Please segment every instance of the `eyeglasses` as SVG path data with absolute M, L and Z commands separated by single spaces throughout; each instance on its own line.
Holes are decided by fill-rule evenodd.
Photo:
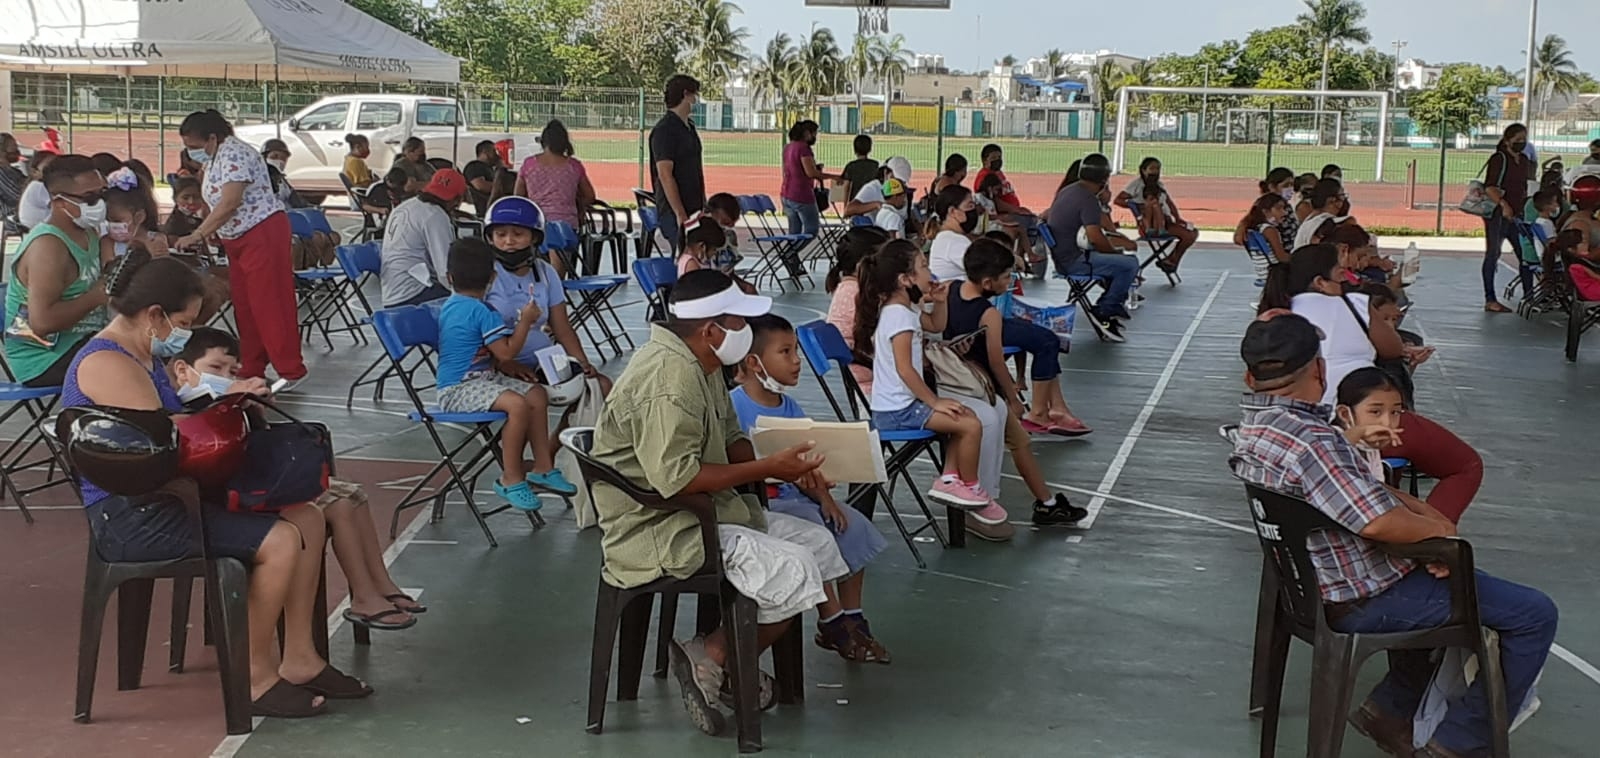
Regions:
M 100 189 L 85 193 L 77 193 L 61 192 L 55 193 L 56 196 L 84 203 L 91 204 L 102 201 L 105 196 L 105 189 Z

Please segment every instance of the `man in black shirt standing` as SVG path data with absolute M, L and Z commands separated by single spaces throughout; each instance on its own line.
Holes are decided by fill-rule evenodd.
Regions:
M 477 215 L 481 218 L 486 211 L 489 199 L 493 191 L 494 180 L 497 172 L 503 165 L 494 142 L 485 139 L 475 146 L 476 158 L 465 165 L 462 173 L 468 184 L 468 195 L 473 204 Z
M 679 74 L 669 79 L 664 90 L 667 111 L 652 129 L 649 138 L 650 166 L 652 186 L 659 215 L 659 227 L 675 255 L 680 248 L 683 222 L 703 209 L 706 198 L 701 141 L 689 115 L 698 100 L 700 85 L 693 77 Z

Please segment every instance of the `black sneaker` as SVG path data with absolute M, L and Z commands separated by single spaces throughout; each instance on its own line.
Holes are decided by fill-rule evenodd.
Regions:
M 1071 504 L 1064 494 L 1057 493 L 1052 501 L 1048 503 L 1041 501 L 1034 501 L 1032 519 L 1035 526 L 1074 526 L 1088 516 L 1088 510 Z
M 1114 318 L 1098 319 L 1104 328 L 1108 341 L 1116 343 L 1124 343 L 1126 340 L 1124 333 L 1124 326 L 1122 322 Z

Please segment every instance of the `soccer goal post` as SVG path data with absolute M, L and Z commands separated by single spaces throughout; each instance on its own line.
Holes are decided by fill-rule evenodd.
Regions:
M 1370 155 L 1372 179 L 1383 180 L 1390 129 L 1390 93 L 1381 91 L 1305 90 L 1193 87 L 1131 86 L 1118 90 L 1112 167 L 1117 173 L 1128 171 L 1129 143 L 1210 144 L 1208 157 L 1230 162 L 1225 170 L 1250 174 L 1265 163 L 1304 163 L 1303 170 L 1316 170 L 1309 162 L 1339 162 L 1349 178 L 1365 178 L 1365 163 Z M 1249 152 L 1250 144 L 1264 149 L 1264 155 Z M 1159 156 L 1161 145 L 1150 145 L 1150 154 Z M 1364 148 L 1347 153 L 1336 152 L 1352 146 Z M 1253 157 L 1235 156 L 1240 151 Z

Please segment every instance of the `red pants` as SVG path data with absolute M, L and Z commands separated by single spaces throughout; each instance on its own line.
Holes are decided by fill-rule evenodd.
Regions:
M 1454 522 L 1458 522 L 1483 482 L 1483 464 L 1480 456 L 1473 448 L 1444 427 L 1416 413 L 1408 411 L 1402 415 L 1401 423 L 1403 444 L 1395 448 L 1385 448 L 1382 452 L 1385 457 L 1401 457 L 1409 459 L 1416 470 L 1437 479 L 1437 483 L 1425 501 Z
M 241 355 L 240 378 L 263 377 L 269 363 L 275 368 L 279 377 L 292 380 L 302 378 L 307 371 L 302 358 L 296 291 L 290 258 L 291 232 L 287 215 L 280 212 L 268 217 L 240 237 L 227 241 L 225 247 L 229 264 L 229 281 L 239 335 Z

